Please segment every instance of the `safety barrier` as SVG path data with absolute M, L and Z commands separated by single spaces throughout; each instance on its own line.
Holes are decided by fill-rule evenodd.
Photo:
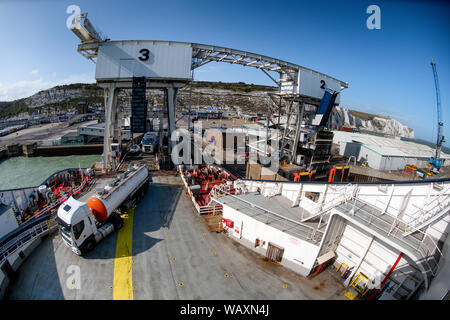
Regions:
M 69 188 L 69 195 L 60 195 L 65 201 L 70 195 L 74 195 L 82 192 L 85 187 L 89 182 L 91 175 L 90 169 L 84 168 L 69 168 L 58 171 L 54 173 L 46 179 L 38 186 L 4 190 L 0 190 L 0 201 L 4 204 L 11 207 L 13 211 L 18 224 L 18 226 L 34 218 L 47 214 L 53 210 L 61 201 L 47 199 L 47 203 L 38 209 L 35 207 L 38 207 L 37 200 L 39 196 L 39 187 L 42 185 L 46 185 L 51 189 L 55 187 L 55 183 L 64 181 L 64 177 L 72 177 L 73 175 L 83 177 L 80 185 L 75 188 Z
M 57 198 L 54 202 L 49 205 L 45 206 L 44 208 L 39 211 L 35 212 L 34 217 L 36 218 L 44 215 L 47 214 L 57 207 L 65 201 L 71 196 L 76 195 L 82 192 L 89 181 L 89 179 L 85 178 L 79 186 L 73 189 L 70 189 L 69 192 L 65 192 L 61 197 Z
M 345 274 L 349 268 L 349 267 L 346 263 L 342 262 L 342 264 L 341 262 L 338 268 L 337 267 L 336 273 L 338 273 L 341 268 L 341 267 L 345 266 L 345 268 L 340 277 L 342 277 L 340 278 L 344 277 Z
M 41 237 L 51 231 L 57 227 L 57 223 L 54 217 L 52 217 L 18 234 L 18 235 L 7 242 L 0 247 L 0 265 L 12 254 L 29 243 L 35 240 L 36 238 Z
M 428 272 L 435 276 L 438 266 L 434 256 L 433 251 L 436 250 L 441 257 L 443 256 L 436 243 L 428 233 L 418 230 L 423 236 L 422 241 L 412 236 L 403 236 L 403 228 L 400 227 L 405 223 L 397 218 L 391 216 L 389 221 L 384 219 L 382 215 L 378 216 L 362 208 L 354 209 L 357 201 L 370 207 L 370 204 L 360 199 L 353 198 L 341 206 L 344 206 L 345 210 L 339 210 L 344 214 L 357 217 L 365 221 L 369 225 L 378 230 L 384 233 L 389 237 L 393 237 L 403 245 L 414 252 L 418 254 L 420 263 L 425 265 Z M 351 210 L 351 206 L 353 206 L 353 210 Z M 431 261 L 433 265 L 429 265 Z M 428 244 L 433 246 L 431 248 Z
M 284 229 L 304 240 L 317 244 L 323 239 L 324 232 L 317 227 L 313 227 L 306 224 L 289 218 L 279 214 L 260 206 L 248 201 L 243 198 L 237 197 L 236 195 L 228 194 L 228 196 L 238 201 L 245 203 L 251 207 L 255 210 L 256 209 L 261 211 L 261 215 L 265 217 L 267 222 L 268 221 L 275 219 L 278 223 L 284 227 Z
M 448 213 L 450 209 L 450 186 L 447 186 L 440 191 L 438 195 L 429 199 L 423 203 L 422 207 L 418 208 L 414 213 L 410 214 L 403 214 L 411 219 L 411 220 L 406 223 L 405 236 L 417 231 L 423 228 L 442 216 Z
M 191 190 L 189 185 L 186 180 L 182 170 L 182 165 L 177 168 L 179 169 L 179 173 L 186 188 L 188 194 L 196 210 L 199 215 L 206 215 L 217 214 L 222 213 L 222 206 L 220 205 L 211 205 L 211 193 L 208 196 L 206 202 L 208 204 L 204 206 L 200 206 L 197 202 Z M 216 194 L 216 191 L 220 189 L 220 186 L 216 185 L 212 188 L 211 192 L 214 190 L 214 194 Z
M 71 188 L 58 198 L 46 205 L 40 210 L 34 212 L 30 219 L 27 219 L 26 223 L 22 223 L 19 228 L 12 232 L 12 235 L 7 235 L 0 247 L 0 267 L 5 264 L 9 257 L 13 257 L 11 262 L 14 266 L 14 268 L 18 268 L 25 256 L 24 252 L 28 251 L 31 252 L 34 248 L 32 244 L 46 234 L 53 231 L 57 228 L 56 215 L 55 209 L 72 195 L 76 195 L 82 192 L 91 182 L 88 176 L 86 176 L 78 187 Z M 4 292 L 4 288 L 9 281 L 8 276 L 1 272 L 0 277 L 1 284 L 0 293 L 0 299 Z M 44 183 L 48 182 L 53 177 L 57 174 L 72 169 L 67 169 L 58 172 L 46 179 Z M 14 254 L 18 252 L 20 253 L 14 260 Z M 41 223 L 37 221 L 42 220 Z
M 354 287 L 361 295 L 362 298 L 373 286 L 372 282 L 368 279 L 368 277 L 361 273 L 359 273 L 353 280 L 350 284 L 350 287 Z

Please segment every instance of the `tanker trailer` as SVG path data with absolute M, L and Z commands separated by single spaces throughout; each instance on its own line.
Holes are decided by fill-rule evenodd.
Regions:
M 149 180 L 148 170 L 145 165 L 137 168 L 135 167 L 120 175 L 97 194 L 90 196 L 86 202 L 80 201 L 71 197 L 59 206 L 57 214 L 57 220 L 61 237 L 66 245 L 79 256 L 90 251 L 103 239 L 111 233 L 120 229 L 123 225 L 123 218 L 120 216 L 137 202 L 143 195 L 148 186 Z

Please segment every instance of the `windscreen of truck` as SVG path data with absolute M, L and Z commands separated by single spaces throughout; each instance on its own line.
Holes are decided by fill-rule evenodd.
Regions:
M 153 138 L 144 138 L 143 140 L 143 144 L 152 144 L 153 142 Z
M 63 220 L 58 217 L 56 219 L 58 223 L 58 226 L 61 232 L 68 236 L 70 238 L 71 238 L 71 234 L 70 236 L 71 230 L 71 226 L 63 221 Z

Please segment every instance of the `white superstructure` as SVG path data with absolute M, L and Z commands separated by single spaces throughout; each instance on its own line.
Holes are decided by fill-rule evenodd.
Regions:
M 445 266 L 444 250 L 450 224 L 450 179 L 381 183 L 335 184 L 318 182 L 302 183 L 273 181 L 237 180 L 233 182 L 233 193 L 228 186 L 216 186 L 211 193 L 210 200 L 204 207 L 196 207 L 199 214 L 220 211 L 222 226 L 230 237 L 253 250 L 305 276 L 317 272 L 331 262 L 339 274 L 346 275 L 342 281 L 346 287 L 356 288 L 363 296 L 383 282 L 384 289 L 379 295 L 379 299 L 406 299 L 431 291 L 433 296 L 445 294 L 450 288 L 450 280 L 439 277 L 437 288 L 433 285 L 433 281 Z

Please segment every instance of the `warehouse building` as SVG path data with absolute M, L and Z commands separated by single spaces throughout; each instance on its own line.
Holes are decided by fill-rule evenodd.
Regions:
M 97 141 L 102 142 L 104 138 L 104 134 L 105 124 L 104 122 L 102 123 L 98 123 L 82 125 L 83 126 L 78 127 L 78 135 L 86 137 L 85 138 L 85 142 L 89 143 Z M 130 130 L 128 129 L 123 129 L 121 132 L 122 135 L 122 139 L 126 140 L 130 140 L 132 139 L 132 135 Z
M 407 164 L 416 166 L 420 168 L 424 168 L 428 166 L 430 157 L 434 157 L 436 150 L 428 146 L 409 141 L 404 141 L 397 138 L 389 138 L 363 134 L 340 131 L 334 131 L 333 143 L 339 145 L 339 154 L 348 158 L 354 156 L 358 162 L 367 161 L 367 165 L 372 168 L 379 170 L 402 170 Z M 441 152 L 441 158 L 444 166 L 450 165 L 450 155 Z

